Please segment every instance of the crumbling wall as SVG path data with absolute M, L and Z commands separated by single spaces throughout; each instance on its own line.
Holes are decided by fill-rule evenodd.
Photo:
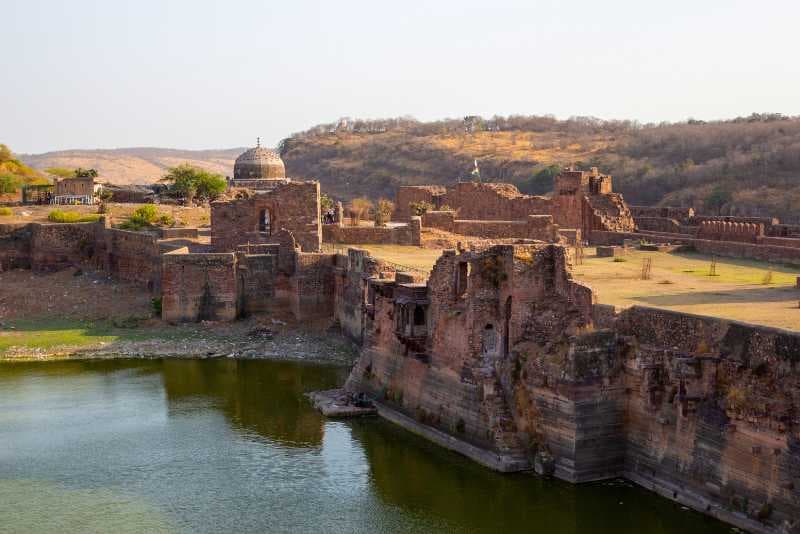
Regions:
M 332 317 L 333 313 L 334 279 L 334 261 L 335 255 L 319 253 L 297 253 L 296 257 L 294 274 L 291 280 L 291 287 L 292 309 L 296 318 Z
M 99 238 L 102 242 L 100 247 L 104 254 L 103 261 L 106 272 L 119 279 L 142 285 L 152 291 L 156 291 L 160 288 L 161 276 L 161 250 L 158 243 L 158 237 L 154 234 L 107 228 L 101 232 Z
M 427 202 L 436 208 L 440 207 L 442 197 L 446 191 L 444 187 L 431 185 L 425 185 L 421 186 L 400 186 L 395 197 L 395 211 L 393 214 L 394 219 L 400 221 L 406 221 L 415 215 L 410 208 L 411 203 Z
M 35 223 L 31 224 L 31 269 L 36 272 L 52 272 L 82 264 L 97 259 L 97 243 L 102 237 L 104 227 L 102 223 L 44 224 Z
M 322 229 L 320 211 L 320 191 L 318 182 L 300 182 L 293 181 L 280 185 L 269 191 L 254 193 L 250 197 L 232 200 L 211 202 L 212 245 L 216 252 L 234 252 L 240 245 L 270 243 L 272 235 L 284 229 L 292 233 L 304 252 L 317 252 L 321 249 L 322 237 Z
M 456 211 L 459 219 L 480 220 L 524 220 L 529 215 L 546 215 L 551 213 L 551 201 L 547 197 L 524 195 L 513 184 L 463 182 L 456 184 L 446 192 L 441 201 L 442 206 L 447 206 Z
M 31 225 L 27 224 L 0 224 L 0 271 L 11 269 L 27 269 L 31 268 L 31 248 L 32 234 Z
M 238 253 L 237 258 L 237 312 L 241 316 L 272 310 L 280 306 L 276 298 L 276 281 L 279 277 L 277 261 L 278 256 L 271 254 L 250 254 Z
M 421 245 L 421 229 L 420 218 L 415 216 L 407 224 L 400 226 L 383 227 L 365 226 L 351 226 L 335 224 L 322 225 L 323 241 L 327 243 L 352 244 L 390 244 L 416 246 Z
M 236 259 L 233 253 L 199 254 L 192 254 L 185 248 L 162 255 L 162 319 L 171 322 L 193 322 L 203 320 L 234 320 L 237 316 L 237 296 Z

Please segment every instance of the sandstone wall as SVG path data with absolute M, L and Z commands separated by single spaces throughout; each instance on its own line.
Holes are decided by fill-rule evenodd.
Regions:
M 417 246 L 421 245 L 421 226 L 419 217 L 412 217 L 408 224 L 401 226 L 382 227 L 364 226 L 353 226 L 330 224 L 322 226 L 323 241 L 327 243 L 352 244 L 391 244 Z
M 32 232 L 30 224 L 0 224 L 0 271 L 10 269 L 27 269 L 31 268 L 31 246 Z
M 320 191 L 318 182 L 293 182 L 279 185 L 272 191 L 255 193 L 250 198 L 212 202 L 211 207 L 212 244 L 216 252 L 234 252 L 240 245 L 270 243 L 272 235 L 284 229 L 290 232 L 305 252 L 317 252 L 321 249 L 322 233 L 320 210 Z M 269 220 L 268 228 L 263 224 L 264 216 Z
M 238 299 L 235 255 L 231 253 L 203 254 L 190 254 L 186 248 L 162 255 L 162 319 L 171 322 L 193 322 L 201 320 L 234 320 L 237 316 Z
M 524 219 L 531 214 L 546 215 L 551 213 L 551 200 L 545 197 L 524 195 L 514 186 L 510 184 L 463 182 L 455 185 L 446 192 L 441 201 L 441 205 L 446 205 L 457 211 L 459 219 L 480 220 L 499 220 L 503 221 Z
M 393 214 L 394 219 L 400 221 L 408 221 L 414 214 L 410 207 L 410 203 L 426 202 L 438 208 L 440 204 L 441 197 L 445 192 L 445 187 L 439 186 L 425 185 L 427 186 L 402 186 L 398 188 L 395 200 L 395 211 Z
M 559 238 L 559 227 L 553 224 L 553 217 L 549 215 L 529 215 L 518 221 L 480 220 L 473 220 L 455 219 L 455 211 L 435 211 L 426 213 L 422 217 L 422 226 L 436 228 L 461 235 L 479 237 L 490 239 L 521 238 L 539 240 L 549 242 L 557 242 Z
M 291 291 L 292 307 L 295 317 L 300 318 L 329 317 L 333 316 L 334 278 L 334 267 L 335 255 L 318 253 L 297 253 L 295 271 L 292 281 Z
M 98 238 L 103 241 L 101 247 L 105 255 L 103 261 L 106 272 L 121 280 L 132 282 L 146 287 L 152 291 L 159 291 L 161 279 L 161 252 L 156 235 L 108 228 L 103 230 Z

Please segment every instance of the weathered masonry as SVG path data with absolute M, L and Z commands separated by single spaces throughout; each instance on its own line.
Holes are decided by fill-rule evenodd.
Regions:
M 438 212 L 453 212 L 452 218 L 463 233 L 473 232 L 467 235 L 483 236 L 497 231 L 497 222 L 502 221 L 505 225 L 503 237 L 526 237 L 527 230 L 518 224 L 525 224 L 530 216 L 551 216 L 553 223 L 564 229 L 578 230 L 583 236 L 589 236 L 592 231 L 634 231 L 634 223 L 630 212 L 621 195 L 612 191 L 612 176 L 600 174 L 596 167 L 587 172 L 566 167 L 556 178 L 552 197 L 524 195 L 512 184 L 463 182 L 448 188 L 437 186 L 403 186 L 398 189 L 396 200 L 397 210 L 395 217 L 404 221 L 412 215 L 411 206 L 415 203 L 425 202 Z M 432 225 L 439 223 L 437 219 L 432 221 Z
M 535 244 L 527 245 L 498 245 L 479 251 L 444 253 L 425 284 L 398 276 L 393 281 L 380 274 L 368 257 L 351 252 L 347 270 L 338 274 L 334 307 L 344 330 L 363 342 L 362 353 L 347 382 L 348 390 L 367 393 L 377 401 L 380 415 L 497 470 L 510 471 L 532 468 L 575 483 L 623 476 L 678 502 L 755 532 L 797 531 L 800 514 L 800 333 L 635 306 L 618 314 L 611 307 L 592 304 L 592 290 L 571 278 L 565 249 L 559 245 Z

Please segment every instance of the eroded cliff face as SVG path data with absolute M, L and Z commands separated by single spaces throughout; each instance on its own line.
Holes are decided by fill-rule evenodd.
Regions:
M 426 284 L 403 283 L 360 277 L 342 277 L 342 283 L 365 284 L 363 294 L 363 351 L 347 382 L 347 389 L 370 393 L 390 418 L 495 469 L 507 471 L 532 468 L 574 482 L 624 476 L 668 497 L 754 531 L 798 531 L 800 514 L 800 334 L 636 306 L 617 315 L 592 304 L 591 289 L 571 279 L 565 249 L 556 244 L 498 245 L 479 252 L 444 252 Z

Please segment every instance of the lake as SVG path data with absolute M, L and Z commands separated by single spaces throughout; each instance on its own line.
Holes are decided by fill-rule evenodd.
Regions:
M 303 396 L 304 392 L 342 385 L 347 375 L 347 368 L 286 362 L 221 359 L 217 360 L 118 360 L 24 363 L 0 363 L 0 532 L 154 532 L 431 533 L 680 532 L 731 532 L 729 527 L 621 480 L 576 486 L 527 474 L 502 475 L 491 471 L 377 418 L 342 421 L 324 419 Z

